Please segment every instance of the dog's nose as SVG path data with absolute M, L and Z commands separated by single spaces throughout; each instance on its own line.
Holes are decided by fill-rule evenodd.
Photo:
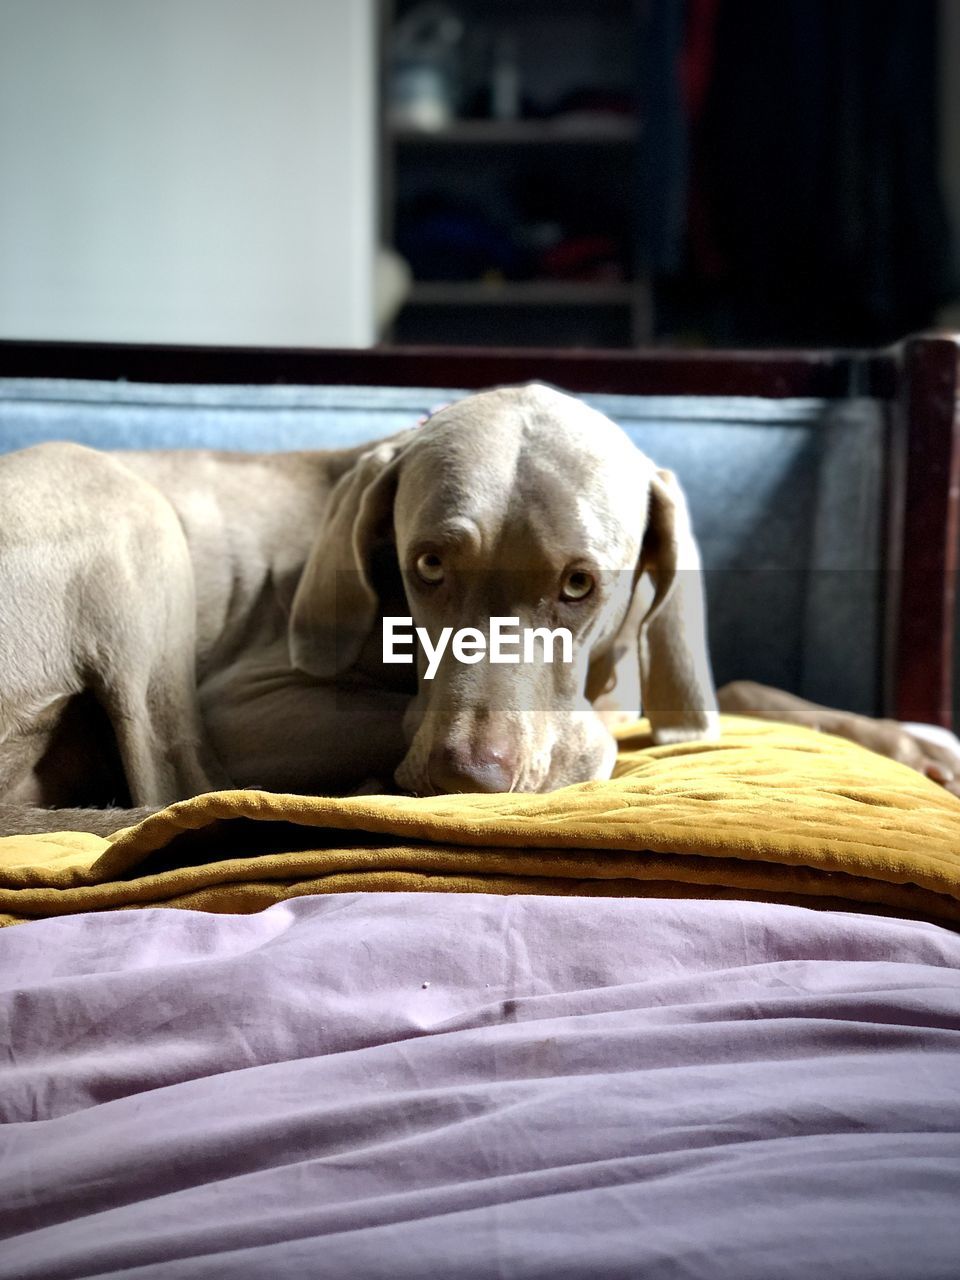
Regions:
M 432 748 L 429 758 L 428 772 L 431 784 L 437 793 L 496 793 L 510 791 L 515 776 L 516 762 L 511 753 L 503 746 L 487 746 L 474 750 L 446 745 Z

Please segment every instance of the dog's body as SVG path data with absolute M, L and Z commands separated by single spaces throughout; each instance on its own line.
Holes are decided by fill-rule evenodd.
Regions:
M 377 697 L 310 679 L 290 664 L 287 631 L 293 594 L 337 480 L 355 464 L 362 450 L 315 454 L 136 453 L 107 455 L 69 444 L 48 444 L 13 455 L 0 462 L 0 500 L 5 516 L 3 561 L 4 625 L 0 637 L 0 794 L 5 802 L 50 807 L 122 800 L 138 805 L 159 805 L 218 786 L 254 784 L 277 790 L 348 789 L 372 774 L 392 775 L 402 743 L 399 727 L 406 700 L 386 692 Z M 76 769 L 64 768 L 63 712 L 84 690 L 91 690 L 117 739 L 119 761 L 100 745 L 105 763 L 91 779 L 88 761 Z M 88 737 L 104 725 L 88 714 L 86 724 L 68 723 L 66 732 Z M 55 745 L 60 767 L 44 768 L 42 763 Z M 17 546 L 9 543 L 14 516 Z
M 614 758 L 609 699 L 635 712 L 640 698 L 660 742 L 716 735 L 717 707 L 707 657 L 698 556 L 680 490 L 601 415 L 555 390 L 533 386 L 483 393 L 446 408 L 422 426 L 377 445 L 335 452 L 251 455 L 207 452 L 103 453 L 67 443 L 42 445 L 0 458 L 0 797 L 9 830 L 47 824 L 15 816 L 23 808 L 128 804 L 154 807 L 224 785 L 341 795 L 376 777 L 422 795 L 450 791 L 544 790 L 609 775 Z M 524 627 L 568 627 L 575 639 L 574 663 L 523 666 L 459 665 L 448 655 L 429 685 L 420 670 L 383 665 L 379 618 L 408 614 L 434 638 L 447 626 L 488 631 L 491 616 L 515 616 Z M 949 773 L 948 763 L 895 726 L 817 709 L 750 684 L 726 692 L 728 709 L 812 723 L 868 742 L 931 772 Z M 70 825 L 103 830 L 122 825 L 122 816 L 70 815 Z

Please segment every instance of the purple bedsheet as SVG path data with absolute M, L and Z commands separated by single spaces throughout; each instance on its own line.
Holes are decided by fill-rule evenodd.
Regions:
M 452 895 L 353 894 L 302 899 L 242 918 L 163 909 L 80 915 L 0 931 L 0 1278 L 123 1277 L 139 1280 L 528 1277 L 703 1277 L 707 1280 L 951 1280 L 960 1275 L 960 937 L 930 924 L 751 903 Z

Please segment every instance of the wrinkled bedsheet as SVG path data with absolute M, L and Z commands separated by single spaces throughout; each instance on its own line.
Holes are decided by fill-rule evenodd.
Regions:
M 529 1277 L 702 1277 L 706 1280 L 948 1280 L 960 1274 L 960 936 L 933 924 L 748 902 L 373 893 L 295 899 L 246 917 L 154 909 L 53 918 L 0 931 L 0 1278 L 126 1277 L 142 1280 Z

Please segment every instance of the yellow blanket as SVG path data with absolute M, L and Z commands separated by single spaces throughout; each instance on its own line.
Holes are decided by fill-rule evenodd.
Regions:
M 913 771 L 839 739 L 796 728 L 728 716 L 720 742 L 653 748 L 643 722 L 621 736 L 619 762 L 612 782 L 579 784 L 547 795 L 317 798 L 246 791 L 219 792 L 176 804 L 110 839 L 72 833 L 0 838 L 0 925 L 80 911 L 169 905 L 220 912 L 252 912 L 294 895 L 360 890 L 385 890 L 748 898 L 909 915 L 960 926 L 960 801 Z

